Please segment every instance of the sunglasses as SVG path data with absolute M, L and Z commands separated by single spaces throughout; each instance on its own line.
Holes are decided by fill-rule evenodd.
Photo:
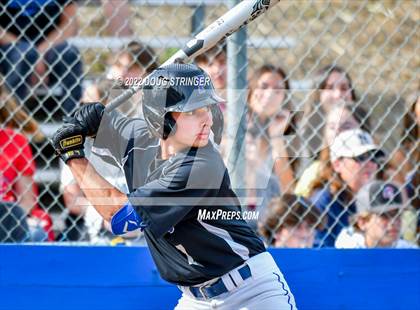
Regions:
M 399 216 L 400 216 L 401 212 L 399 209 L 395 209 L 397 210 L 393 210 L 389 211 L 379 214 L 379 216 L 385 219 L 392 220 Z
M 364 163 L 364 162 L 372 160 L 372 162 L 375 158 L 375 155 L 373 153 L 369 152 L 356 156 L 351 158 L 355 161 L 359 163 Z

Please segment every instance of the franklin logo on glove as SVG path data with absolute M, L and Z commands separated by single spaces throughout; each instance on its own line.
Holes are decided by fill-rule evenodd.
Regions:
M 52 137 L 51 142 L 54 148 L 57 155 L 66 163 L 72 159 L 85 157 L 84 150 L 84 146 L 86 131 L 77 121 L 73 120 L 73 123 L 66 123 L 61 127 L 57 131 Z
M 83 139 L 81 135 L 76 135 L 78 136 L 70 137 L 60 141 L 60 144 L 63 149 L 68 147 L 72 147 L 80 145 L 83 143 Z

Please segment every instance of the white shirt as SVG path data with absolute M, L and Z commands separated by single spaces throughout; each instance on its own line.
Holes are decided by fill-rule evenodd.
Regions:
M 358 249 L 367 248 L 364 235 L 362 233 L 358 232 L 352 227 L 347 227 L 342 230 L 339 234 L 335 242 L 335 247 L 337 248 Z M 393 245 L 388 248 L 398 248 L 402 249 L 413 248 L 419 248 L 414 244 L 409 242 L 403 239 L 398 239 Z

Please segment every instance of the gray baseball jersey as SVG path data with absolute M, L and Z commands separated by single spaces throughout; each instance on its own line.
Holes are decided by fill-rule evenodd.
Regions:
M 152 256 L 162 277 L 169 282 L 185 286 L 196 285 L 223 275 L 252 257 L 265 251 L 264 244 L 241 217 L 241 209 L 238 199 L 232 190 L 228 173 L 220 155 L 211 143 L 202 148 L 188 148 L 166 160 L 160 159 L 158 141 L 149 136 L 145 122 L 141 119 L 126 119 L 115 115 L 104 115 L 104 128 L 101 128 L 95 143 L 97 147 L 105 148 L 111 157 L 121 165 L 125 171 L 130 190 L 129 199 L 146 225 L 145 235 Z

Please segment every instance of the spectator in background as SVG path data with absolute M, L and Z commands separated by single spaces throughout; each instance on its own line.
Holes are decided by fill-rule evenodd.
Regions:
M 324 131 L 325 119 L 326 115 L 330 112 L 333 107 L 343 101 L 347 103 L 354 104 L 357 102 L 357 96 L 350 77 L 348 73 L 341 67 L 334 65 L 327 65 L 319 71 L 315 79 L 315 90 L 312 102 L 305 107 L 305 117 L 302 126 L 304 140 L 307 146 L 306 157 L 311 157 L 318 156 L 323 146 L 322 135 Z
M 327 223 L 325 229 L 319 232 L 317 241 L 321 246 L 328 247 L 334 246 L 335 239 L 343 227 L 349 226 L 349 217 L 354 214 L 356 210 L 353 199 L 356 194 L 362 186 L 376 178 L 379 170 L 377 161 L 385 155 L 374 142 L 370 134 L 360 129 L 351 129 L 342 132 L 335 138 L 330 148 L 330 164 L 321 161 L 322 167 L 330 167 L 323 169 L 321 176 L 315 183 L 311 195 L 311 200 L 316 206 L 327 218 Z
M 0 234 L 3 237 L 0 242 L 12 242 L 29 241 L 30 237 L 26 219 L 28 215 L 36 203 L 36 197 L 34 189 L 33 176 L 35 168 L 32 159 L 32 153 L 26 137 L 16 132 L 10 128 L 3 128 L 3 125 L 0 129 L 0 146 L 1 150 L 0 157 L 0 186 L 1 214 L 9 218 L 0 218 L 0 223 L 1 229 L 6 231 L 5 233 Z M 11 233 L 17 229 L 22 231 L 17 233 L 18 240 L 11 240 L 7 238 L 7 229 Z M 10 217 L 16 217 L 17 221 L 10 223 Z
M 222 42 L 217 45 L 206 52 L 200 55 L 195 58 L 195 63 L 201 68 L 208 73 L 210 77 L 213 82 L 214 86 L 218 93 L 222 98 L 227 98 L 227 56 L 226 43 Z M 224 109 L 223 105 L 222 107 L 223 111 Z
M 123 88 L 127 88 L 139 82 L 142 77 L 156 69 L 159 65 L 157 61 L 157 56 L 152 48 L 138 41 L 132 41 L 125 47 L 118 52 L 107 73 L 107 78 L 117 81 Z M 119 111 L 128 116 L 133 117 L 137 117 L 142 114 L 139 104 L 141 101 L 140 95 L 138 94 L 119 107 Z M 119 94 L 111 94 L 111 96 Z
M 2 34 L 0 38 L 0 49 L 1 53 L 0 64 L 0 69 L 5 78 L 6 84 L 10 90 L 14 91 L 20 102 L 25 102 L 31 94 L 30 92 L 31 86 L 37 87 L 44 83 L 51 87 L 56 85 L 63 86 L 64 94 L 60 103 L 63 111 L 69 113 L 77 106 L 82 95 L 81 79 L 83 72 L 81 58 L 78 50 L 66 42 L 67 39 L 77 34 L 76 4 L 70 0 L 55 0 L 47 1 L 39 0 L 21 1 L 13 0 L 11 1 L 2 1 L 0 17 L 0 30 Z
M 26 110 L 22 106 L 17 103 L 15 97 L 3 86 L 5 85 L 0 85 L 0 122 L 3 127 L 8 127 L 17 129 L 21 130 L 24 135 L 30 136 L 34 142 L 41 142 L 45 140 L 45 136 L 43 134 L 40 130 L 37 122 L 27 114 Z M 4 80 L 2 76 L 0 76 L 0 80 Z
M 127 46 L 123 47 L 120 51 L 116 53 L 116 56 L 113 60 L 107 74 L 107 78 L 121 81 L 123 85 L 130 86 L 130 79 L 138 78 L 155 70 L 158 66 L 157 57 L 155 51 L 149 46 L 138 41 L 131 41 Z
M 392 155 L 390 162 L 392 169 L 389 173 L 393 180 L 401 184 L 405 184 L 407 176 L 408 176 L 418 169 L 418 165 L 420 161 L 420 129 L 419 131 L 420 123 L 420 92 L 415 93 L 409 99 L 409 105 L 403 117 L 403 129 L 401 141 L 397 150 Z
M 414 210 L 408 210 L 403 214 L 402 221 L 403 231 L 405 240 L 416 241 L 420 244 L 420 167 L 420 100 L 419 91 L 409 98 L 410 105 L 403 119 L 403 123 L 404 127 L 402 139 L 398 149 L 394 152 L 391 161 L 392 170 L 388 172 L 390 178 L 399 183 L 405 185 L 406 191 Z
M 322 227 L 321 213 L 305 198 L 290 194 L 285 194 L 280 198 L 274 198 L 270 203 L 269 212 L 267 218 L 263 221 L 259 223 L 259 233 L 265 238 L 267 246 L 294 248 L 309 248 L 313 247 L 316 232 L 316 228 Z
M 13 243 L 29 241 L 30 239 L 30 235 L 28 225 L 26 219 L 27 214 L 25 212 L 20 206 L 15 203 L 0 201 L 0 243 Z
M 286 73 L 283 69 L 269 65 L 264 65 L 257 70 L 252 81 L 249 96 L 248 132 L 246 138 L 247 147 L 245 156 L 247 161 L 246 184 L 248 191 L 247 197 L 262 198 L 262 202 L 254 201 L 249 202 L 249 209 L 258 209 L 264 212 L 271 198 L 277 197 L 281 194 L 293 192 L 295 174 L 294 170 L 297 163 L 293 157 L 289 137 L 295 138 L 296 132 L 296 115 L 294 114 L 289 92 L 290 88 Z
M 326 119 L 324 128 L 322 145 L 323 147 L 319 154 L 318 158 L 311 163 L 303 172 L 296 185 L 295 194 L 307 197 L 309 196 L 313 189 L 314 184 L 318 181 L 323 171 L 332 169 L 331 168 L 329 148 L 339 133 L 346 130 L 360 128 L 366 132 L 370 132 L 370 126 L 368 116 L 365 110 L 359 106 L 355 106 L 351 103 L 346 103 L 342 101 L 336 104 L 326 115 Z
M 400 238 L 401 232 L 401 215 L 406 205 L 403 193 L 396 184 L 380 181 L 374 181 L 366 184 L 358 191 L 356 198 L 356 213 L 354 217 L 353 225 L 342 230 L 337 238 L 335 244 L 336 248 L 373 248 L 377 247 L 394 248 L 415 248 L 415 245 Z
M 128 37 L 133 35 L 133 31 L 130 25 L 130 20 L 132 16 L 130 10 L 129 0 L 101 0 L 106 22 L 107 33 L 114 36 L 121 37 Z
M 14 215 L 16 219 L 22 219 L 22 228 L 27 226 L 26 219 L 30 225 L 30 229 L 27 241 L 31 240 L 34 241 L 54 240 L 54 235 L 52 229 L 52 221 L 48 214 L 43 210 L 38 207 L 37 202 L 38 190 L 33 178 L 35 173 L 35 164 L 29 142 L 26 136 L 18 132 L 22 126 L 24 131 L 28 133 L 39 133 L 34 125 L 23 125 L 18 122 L 24 120 L 27 116 L 21 109 L 15 110 L 18 105 L 14 102 L 14 98 L 7 91 L 3 86 L 0 86 L 0 121 L 1 125 L 0 132 L 0 199 L 2 202 L 3 215 L 5 206 L 14 206 L 10 210 Z M 0 223 L 0 225 L 5 225 L 5 217 Z
M 8 102 L 13 101 L 13 97 L 3 88 L 1 91 L 1 106 L 0 110 L 1 124 L 0 132 L 1 158 L 1 186 L 0 186 L 2 201 L 16 202 L 29 214 L 36 203 L 35 185 L 33 180 L 33 176 L 35 171 L 35 164 L 33 160 L 32 150 L 29 145 L 29 141 L 24 135 L 19 133 L 19 124 L 13 121 L 14 111 L 9 111 L 9 108 L 16 105 Z M 16 126 L 14 129 L 12 126 Z

